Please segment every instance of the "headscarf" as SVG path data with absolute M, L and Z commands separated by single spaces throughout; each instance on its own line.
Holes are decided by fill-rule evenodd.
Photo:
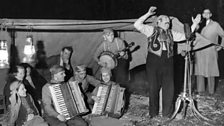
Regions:
M 15 81 L 11 83 L 10 86 L 11 96 L 9 98 L 10 101 L 9 116 L 8 124 L 10 125 L 14 125 L 15 121 L 17 120 L 19 111 L 21 104 L 21 100 L 18 94 L 17 93 L 19 88 L 22 83 L 19 81 Z

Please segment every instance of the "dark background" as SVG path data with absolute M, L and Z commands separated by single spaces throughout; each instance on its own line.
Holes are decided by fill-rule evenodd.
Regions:
M 183 22 L 189 22 L 191 17 L 197 14 L 202 12 L 203 8 L 208 7 L 212 10 L 214 14 L 214 18 L 216 17 L 217 5 L 218 0 L 8 0 L 4 0 L 4 2 L 2 1 L 0 9 L 0 18 L 4 18 L 37 19 L 66 19 L 97 20 L 107 20 L 124 19 L 128 19 L 137 18 L 148 11 L 149 7 L 153 5 L 158 7 L 157 14 L 166 14 L 177 17 Z

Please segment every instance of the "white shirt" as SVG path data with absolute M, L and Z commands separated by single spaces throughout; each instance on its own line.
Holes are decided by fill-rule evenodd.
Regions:
M 206 27 L 208 25 L 211 20 L 206 20 Z

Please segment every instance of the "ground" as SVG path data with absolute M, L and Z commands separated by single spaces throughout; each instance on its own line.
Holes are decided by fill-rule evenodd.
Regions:
M 206 94 L 200 96 L 192 94 L 192 98 L 199 113 L 204 117 L 209 119 L 208 121 L 204 120 L 199 116 L 191 111 L 192 110 L 188 103 L 188 105 L 185 118 L 179 118 L 181 117 L 179 113 L 177 114 L 177 118 L 175 118 L 171 121 L 169 122 L 165 122 L 169 119 L 158 116 L 158 117 L 151 119 L 149 119 L 148 112 L 148 106 L 149 100 L 147 97 L 140 95 L 132 94 L 130 97 L 130 102 L 129 107 L 127 111 L 123 116 L 121 119 L 125 120 L 129 120 L 136 126 L 150 126 L 148 125 L 155 126 L 223 126 L 224 124 L 224 120 L 223 122 L 224 116 L 224 97 L 223 99 L 224 93 L 224 81 L 220 81 L 219 85 L 218 85 L 216 93 L 214 95 L 210 95 Z M 182 111 L 183 114 L 183 108 L 178 109 Z
M 198 116 L 193 114 L 189 106 L 186 112 L 186 117 L 178 120 L 177 118 L 167 123 L 165 122 L 169 119 L 158 116 L 157 118 L 149 119 L 148 112 L 148 105 L 149 101 L 148 97 L 142 96 L 144 95 L 134 94 L 134 93 L 130 95 L 130 99 L 127 111 L 124 114 L 120 119 L 121 120 L 125 120 L 129 124 L 128 126 L 158 126 L 223 126 L 224 124 L 224 120 L 223 122 L 224 116 L 224 81 L 223 79 L 218 85 L 216 93 L 212 95 L 205 94 L 201 96 L 197 95 L 193 95 L 192 99 L 195 101 L 195 105 L 200 113 L 201 114 L 205 117 L 211 120 L 209 121 L 204 120 L 201 118 L 196 118 L 200 116 Z M 5 116 L 1 116 L 1 121 L 3 121 L 4 117 Z M 183 112 L 182 108 L 179 109 Z
M 194 102 L 198 112 L 204 117 L 209 118 L 209 122 L 201 118 L 196 114 L 192 113 L 191 108 L 189 104 L 187 104 L 186 114 L 185 118 L 180 118 L 182 117 L 180 113 L 184 113 L 182 105 L 179 110 L 182 111 L 177 113 L 177 118 L 175 118 L 171 121 L 170 122 L 168 118 L 164 118 L 160 116 L 156 117 L 152 119 L 149 118 L 149 113 L 148 109 L 149 105 L 149 100 L 147 96 L 147 92 L 145 78 L 145 74 L 142 70 L 142 67 L 140 70 L 141 72 L 135 71 L 135 75 L 132 75 L 133 80 L 128 84 L 130 85 L 125 85 L 130 92 L 130 96 L 127 96 L 127 108 L 124 114 L 119 120 L 121 120 L 125 122 L 129 122 L 124 126 L 180 126 L 224 126 L 224 80 L 220 80 L 218 84 L 217 85 L 217 89 L 214 95 L 209 95 L 205 93 L 206 94 L 200 95 L 192 94 L 192 98 L 191 98 Z M 0 124 L 5 125 L 4 121 L 6 117 L 2 114 L 0 117 Z

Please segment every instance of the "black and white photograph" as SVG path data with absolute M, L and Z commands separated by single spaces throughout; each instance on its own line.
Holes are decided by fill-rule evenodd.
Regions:
M 224 0 L 16 0 L 3 0 L 0 9 L 0 126 L 224 126 L 224 118 Z

